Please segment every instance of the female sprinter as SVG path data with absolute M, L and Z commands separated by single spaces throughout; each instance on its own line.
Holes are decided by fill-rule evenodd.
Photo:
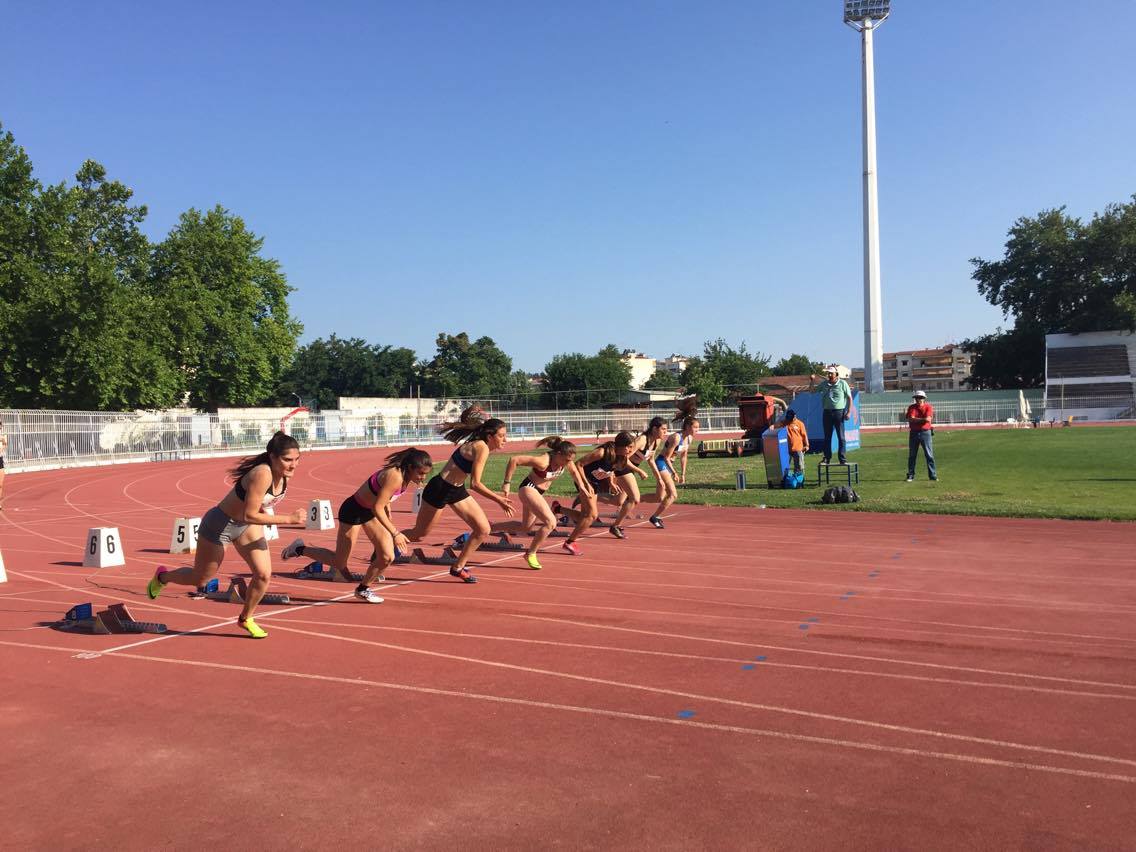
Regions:
M 410 487 L 421 485 L 432 470 L 433 462 L 428 453 L 414 447 L 387 456 L 384 466 L 373 473 L 351 496 L 344 500 L 338 511 L 339 524 L 335 550 L 306 545 L 302 538 L 297 538 L 281 552 L 283 560 L 304 556 L 326 564 L 350 580 L 347 564 L 361 528 L 375 548 L 367 571 L 354 593 L 356 598 L 369 603 L 382 603 L 383 599 L 368 587 L 377 578 L 382 579 L 386 570 L 394 561 L 396 549 L 407 549 L 407 538 L 397 528 L 392 519 L 390 505 Z
M 285 498 L 289 479 L 294 473 L 300 459 L 299 446 L 295 439 L 278 430 L 269 442 L 264 453 L 246 458 L 229 472 L 235 484 L 218 505 L 209 510 L 202 519 L 193 567 L 173 569 L 159 566 L 147 588 L 150 599 L 157 598 L 164 586 L 171 583 L 193 587 L 202 586 L 217 573 L 224 558 L 226 544 L 231 544 L 248 565 L 253 574 L 238 623 L 252 638 L 261 639 L 269 635 L 253 621 L 254 610 L 267 590 L 271 576 L 271 561 L 263 530 L 264 526 L 281 523 L 304 524 L 306 511 L 298 509 L 290 515 L 281 518 L 264 510 L 273 509 Z
M 628 515 L 640 499 L 635 477 L 647 478 L 644 472 L 629 462 L 634 449 L 635 437 L 630 432 L 620 431 L 613 440 L 600 444 L 576 464 L 582 469 L 586 481 L 593 489 L 591 497 L 581 492 L 577 499 L 581 509 L 565 509 L 554 503 L 553 508 L 554 513 L 562 513 L 577 523 L 565 546 L 572 544 L 587 530 L 598 515 L 598 501 L 617 506 L 618 510 L 616 518 L 608 531 L 617 538 L 624 539 L 625 535 L 622 525 Z
M 660 516 L 677 496 L 677 491 L 666 459 L 660 457 L 667 438 L 668 426 L 665 419 L 659 415 L 650 420 L 646 430 L 636 438 L 635 448 L 630 459 L 631 464 L 636 466 L 643 461 L 650 461 L 656 480 L 656 497 L 659 507 L 649 520 L 653 526 L 660 529 L 664 526 Z M 624 477 L 636 491 L 636 501 L 638 502 L 637 486 L 632 478 Z
M 459 421 L 441 425 L 438 430 L 450 441 L 458 445 L 440 473 L 431 478 L 422 493 L 422 502 L 414 528 L 405 532 L 409 541 L 420 541 L 428 534 L 441 511 L 448 505 L 470 528 L 471 532 L 449 573 L 467 583 L 473 583 L 477 580 L 465 567 L 469 558 L 490 532 L 490 525 L 481 507 L 471 496 L 465 484 L 468 477 L 471 490 L 499 504 L 508 518 L 515 513 L 508 494 L 499 495 L 482 483 L 481 479 L 489 454 L 504 447 L 506 442 L 506 424 L 497 418 L 484 419 L 484 413 L 476 404 L 463 411 Z
M 689 450 L 700 426 L 697 416 L 697 396 L 690 396 L 678 402 L 678 413 L 671 421 L 680 424 L 679 431 L 670 433 L 664 444 L 662 454 L 666 459 L 677 484 L 684 484 Z M 681 471 L 676 471 L 674 465 L 676 458 L 681 462 Z
M 542 497 L 554 481 L 567 471 L 571 476 L 580 495 L 589 494 L 594 501 L 594 492 L 574 462 L 576 448 L 574 444 L 557 436 L 550 436 L 539 441 L 536 447 L 547 446 L 550 452 L 543 456 L 518 455 L 510 457 L 504 477 L 503 493 L 508 495 L 513 474 L 518 466 L 528 466 L 532 472 L 522 481 L 517 493 L 523 508 L 522 520 L 493 524 L 492 532 L 509 533 L 532 532 L 533 538 L 525 557 L 528 567 L 538 571 L 542 567 L 536 554 L 557 524 L 557 517 Z M 563 546 L 571 555 L 579 555 L 579 549 L 570 538 Z

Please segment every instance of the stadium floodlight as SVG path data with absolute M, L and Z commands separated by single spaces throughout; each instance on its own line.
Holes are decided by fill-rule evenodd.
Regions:
M 890 14 L 890 0 L 844 0 L 844 22 L 861 33 L 862 44 L 863 117 L 864 296 L 865 344 L 864 387 L 868 392 L 875 393 L 884 391 L 883 373 L 882 310 L 881 304 L 877 181 L 876 168 L 875 96 L 874 87 L 873 32 Z
M 890 11 L 890 0 L 845 0 L 844 7 L 844 22 L 853 26 L 858 29 L 862 28 L 866 21 L 870 21 L 876 24 L 881 23 L 888 15 Z

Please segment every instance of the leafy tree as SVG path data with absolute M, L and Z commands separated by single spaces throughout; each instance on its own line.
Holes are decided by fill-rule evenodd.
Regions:
M 798 354 L 791 354 L 790 356 L 780 359 L 771 371 L 773 376 L 787 376 L 819 374 L 823 372 L 825 365 L 820 362 L 813 362 L 806 355 Z
M 630 388 L 631 371 L 614 347 L 608 345 L 593 357 L 578 353 L 557 355 L 545 366 L 543 386 L 545 392 L 544 405 L 548 407 L 571 408 L 592 407 L 618 401 L 623 393 Z
M 218 206 L 203 214 L 193 208 L 182 215 L 178 224 L 154 251 L 152 291 L 165 307 L 169 357 L 184 374 L 192 403 L 212 410 L 225 405 L 251 405 L 272 398 L 292 358 L 302 325 L 290 316 L 286 299 L 291 290 L 276 260 L 260 256 L 264 240 L 248 230 L 242 220 Z
M 683 386 L 688 394 L 697 394 L 700 405 L 707 406 L 719 405 L 727 399 L 728 391 L 714 370 L 709 367 L 699 356 L 690 359 L 682 377 Z
M 147 214 L 144 206 L 131 206 L 132 192 L 120 182 L 107 180 L 105 168 L 93 161 L 86 161 L 76 174 L 76 185 L 57 184 L 30 195 L 38 186 L 29 183 L 30 165 L 7 134 L 2 155 L 6 217 L 16 228 L 2 239 L 17 241 L 2 273 L 5 322 L 0 345 L 0 360 L 5 364 L 5 395 L 11 404 L 35 407 L 110 409 L 167 406 L 177 401 L 180 377 L 154 342 L 162 339 L 161 310 L 146 288 L 150 245 L 138 226 Z M 28 215 L 30 226 L 15 225 L 18 211 Z
M 994 261 L 971 259 L 979 293 L 1015 322 L 1012 328 L 964 342 L 964 346 L 976 353 L 972 385 L 979 387 L 1020 387 L 1023 383 L 1040 384 L 1044 371 L 1044 335 L 1048 333 L 1136 329 L 1136 195 L 1128 203 L 1110 205 L 1087 224 L 1059 209 L 1043 211 L 1035 218 L 1021 217 L 1011 227 L 1002 258 Z
M 292 394 L 300 396 L 307 403 L 315 402 L 320 408 L 336 408 L 340 396 L 397 397 L 406 394 L 414 383 L 416 370 L 415 353 L 410 349 L 371 345 L 358 338 L 342 339 L 333 334 L 327 340 L 318 339 L 300 348 L 283 378 L 278 396 L 279 401 L 286 404 L 294 401 Z
M 705 343 L 702 357 L 691 358 L 680 380 L 688 393 L 698 393 L 700 401 L 707 405 L 719 404 L 728 398 L 755 392 L 762 377 L 770 376 L 769 357 L 760 353 L 749 354 L 744 341 L 736 350 L 720 338 Z
M 522 408 L 531 407 L 539 404 L 539 398 L 530 380 L 529 374 L 521 369 L 510 374 L 508 395 L 506 403 L 513 408 Z
M 673 390 L 682 386 L 677 375 L 667 370 L 657 369 L 653 375 L 645 381 L 642 387 L 645 390 Z
M 439 333 L 436 342 L 436 355 L 423 368 L 423 394 L 440 398 L 475 399 L 497 396 L 508 393 L 511 386 L 512 361 L 491 338 L 484 336 L 472 342 L 465 331 L 455 335 Z

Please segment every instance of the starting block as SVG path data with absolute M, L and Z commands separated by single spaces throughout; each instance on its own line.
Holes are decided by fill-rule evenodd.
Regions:
M 111 633 L 154 633 L 159 634 L 167 632 L 167 626 L 163 623 L 141 622 L 134 618 L 124 603 L 113 604 L 106 610 L 99 613 L 96 617 Z
M 442 555 L 437 557 L 428 556 L 422 548 L 415 548 L 412 560 L 420 564 L 431 565 L 441 565 L 450 566 L 457 562 L 457 556 L 449 546 L 443 550 Z
M 89 529 L 87 534 L 84 553 L 83 566 L 99 568 L 123 566 L 125 562 L 120 534 L 118 528 L 99 527 Z
M 169 551 L 171 554 L 192 553 L 197 550 L 198 532 L 201 522 L 201 518 L 177 518 L 174 523 Z
M 0 554 L 0 583 L 4 583 L 7 582 L 7 577 L 3 559 L 2 554 Z
M 317 499 L 310 502 L 306 523 L 306 529 L 315 530 L 330 530 L 335 528 L 335 521 L 329 500 L 321 500 Z
M 63 629 L 81 629 L 100 635 L 128 633 L 132 634 L 149 633 L 159 634 L 167 632 L 167 627 L 164 623 L 144 622 L 136 620 L 123 603 L 114 604 L 96 614 L 91 603 L 83 603 L 72 607 L 65 615 L 60 625 Z
M 230 579 L 230 588 L 225 592 L 220 592 L 219 581 L 215 578 L 209 581 L 205 586 L 199 587 L 195 593 L 191 593 L 192 597 L 232 603 L 244 604 L 248 589 L 245 578 L 238 577 Z M 272 605 L 290 605 L 290 597 L 286 594 L 266 593 L 261 599 L 261 604 Z
M 332 566 L 317 562 L 313 562 L 293 575 L 299 579 L 314 579 L 344 583 L 351 582 L 360 583 L 363 575 L 349 571 L 351 579 L 347 579 L 334 570 Z
M 500 538 L 497 542 L 485 542 L 481 543 L 478 549 L 486 551 L 525 551 L 527 547 L 519 543 L 514 543 L 509 541 L 506 535 L 502 534 Z M 464 533 L 456 537 L 452 545 L 453 548 L 463 548 L 470 534 Z

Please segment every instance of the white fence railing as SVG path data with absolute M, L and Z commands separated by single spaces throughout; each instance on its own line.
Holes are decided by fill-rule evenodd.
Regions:
M 260 451 L 280 425 L 280 417 L 242 416 L 230 411 L 223 416 L 180 410 L 160 412 L 111 413 L 29 410 L 0 411 L 7 442 L 6 461 L 13 470 L 126 461 L 159 460 Z M 394 416 L 353 414 L 349 412 L 327 411 L 319 414 L 300 413 L 289 421 L 288 430 L 307 448 L 340 448 L 439 443 L 437 426 L 445 417 L 442 413 Z M 489 411 L 505 421 L 513 438 L 523 440 L 555 434 L 582 439 L 609 436 L 622 429 L 641 431 L 656 412 L 668 417 L 673 411 L 618 408 L 563 411 Z M 945 400 L 934 405 L 937 424 L 1003 423 L 1024 418 L 1019 400 Z M 866 403 L 860 407 L 861 424 L 868 427 L 899 426 L 910 400 L 899 396 L 894 403 Z M 701 427 L 707 433 L 740 431 L 737 406 L 707 408 L 699 412 Z M 1088 400 L 1116 412 L 1109 417 L 1136 416 L 1130 396 L 1126 401 L 1113 398 Z M 1035 406 L 1025 419 L 1048 419 L 1044 406 Z

